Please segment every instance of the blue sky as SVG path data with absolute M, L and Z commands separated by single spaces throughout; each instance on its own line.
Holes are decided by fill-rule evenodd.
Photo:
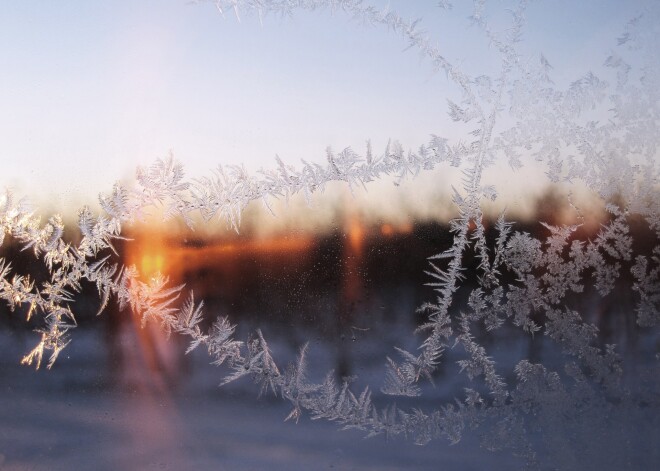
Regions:
M 240 24 L 231 13 L 223 17 L 211 4 L 190 4 L 182 0 L 86 1 L 25 1 L 4 3 L 0 23 L 0 187 L 11 187 L 40 201 L 94 201 L 96 192 L 109 190 L 116 179 L 132 177 L 136 164 L 148 164 L 171 151 L 186 164 L 189 175 L 202 175 L 218 164 L 246 164 L 248 168 L 271 167 L 275 153 L 294 165 L 301 159 L 323 161 L 327 144 L 339 149 L 351 145 L 361 152 L 368 137 L 379 151 L 390 137 L 398 139 L 407 147 L 417 148 L 433 133 L 452 137 L 457 130 L 446 116 L 446 97 L 455 96 L 455 89 L 413 51 L 404 51 L 403 41 L 383 28 L 362 26 L 339 13 L 333 17 L 328 12 L 300 13 L 291 18 L 266 17 L 261 25 L 256 18 L 242 18 Z M 628 2 L 555 2 L 532 3 L 524 46 L 532 54 L 542 50 L 553 65 L 556 80 L 572 80 L 603 61 L 625 22 L 639 10 Z M 470 72 L 490 72 L 492 51 L 477 30 L 464 19 L 470 11 L 460 1 L 450 13 L 436 8 L 437 1 L 382 2 L 410 17 L 425 17 L 422 23 L 446 53 L 446 57 Z

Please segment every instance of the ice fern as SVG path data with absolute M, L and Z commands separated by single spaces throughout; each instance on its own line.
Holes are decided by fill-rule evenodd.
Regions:
M 0 243 L 13 238 L 45 265 L 49 278 L 40 284 L 13 270 L 11 262 L 0 258 L 0 296 L 10 309 L 27 308 L 27 318 L 41 317 L 38 345 L 23 358 L 24 363 L 51 367 L 68 343 L 75 321 L 75 297 L 84 280 L 95 284 L 104 308 L 110 301 L 131 309 L 145 322 L 154 322 L 189 339 L 188 351 L 204 347 L 215 364 L 226 369 L 223 384 L 247 376 L 254 380 L 261 394 L 272 393 L 291 403 L 290 420 L 307 414 L 373 435 L 403 436 L 420 444 L 443 438 L 457 443 L 466 429 L 477 429 L 487 449 L 507 449 L 525 458 L 530 467 L 542 466 L 548 456 L 562 469 L 584 469 L 604 462 L 619 469 L 628 466 L 615 455 L 603 458 L 603 449 L 622 447 L 605 438 L 597 448 L 592 443 L 593 430 L 612 430 L 626 415 L 641 415 L 645 408 L 658 417 L 657 358 L 644 365 L 627 365 L 616 345 L 601 345 L 586 308 L 575 300 L 594 286 L 599 302 L 610 302 L 614 289 L 634 292 L 636 324 L 656 340 L 660 314 L 660 207 L 658 169 L 660 129 L 658 8 L 654 4 L 630 22 L 603 66 L 614 72 L 614 83 L 589 72 L 562 89 L 552 81 L 552 67 L 543 55 L 531 60 L 518 50 L 525 26 L 526 1 L 511 7 L 508 28 L 496 31 L 488 21 L 489 3 L 475 0 L 470 20 L 500 60 L 495 76 L 473 76 L 449 61 L 416 21 L 409 21 L 390 10 L 380 10 L 357 0 L 220 0 L 213 2 L 219 11 L 236 14 L 294 14 L 296 10 L 328 9 L 395 32 L 460 89 L 461 101 L 448 101 L 448 115 L 467 130 L 468 142 L 433 134 L 417 151 L 406 151 L 394 140 L 378 154 L 368 145 L 364 156 L 349 148 L 337 153 L 328 148 L 323 158 L 292 167 L 278 158 L 273 168 L 252 174 L 240 166 L 220 166 L 205 177 L 188 181 L 182 165 L 170 156 L 138 170 L 133 187 L 118 183 L 100 198 L 103 214 L 94 214 L 86 206 L 79 211 L 80 242 L 75 246 L 63 241 L 64 224 L 57 214 L 42 223 L 26 202 L 7 192 L 0 201 Z M 349 378 L 339 383 L 331 371 L 320 384 L 308 379 L 306 344 L 293 364 L 280 368 L 260 330 L 244 341 L 234 339 L 235 328 L 226 317 L 218 318 L 207 332 L 201 327 L 205 308 L 189 292 L 182 305 L 178 300 L 186 287 L 170 285 L 162 275 L 142 282 L 135 267 L 111 263 L 109 256 L 125 225 L 147 218 L 155 207 L 193 228 L 196 214 L 206 221 L 219 218 L 238 231 L 244 209 L 256 200 L 270 208 L 270 201 L 301 194 L 308 199 L 331 182 L 343 182 L 351 188 L 366 186 L 372 181 L 390 177 L 395 183 L 441 166 L 460 167 L 463 179 L 451 189 L 458 216 L 449 223 L 453 242 L 447 250 L 431 256 L 426 272 L 435 297 L 418 310 L 426 318 L 419 330 L 419 348 L 413 353 L 397 347 L 396 356 L 385 358 L 384 383 L 372 388 L 392 396 L 418 397 L 440 366 L 447 348 L 464 352 L 458 366 L 473 384 L 461 399 L 426 410 L 374 405 L 370 388 L 354 392 Z M 511 166 L 513 172 L 530 161 L 542 162 L 549 181 L 583 185 L 606 204 L 607 217 L 595 232 L 588 232 L 578 208 L 573 205 L 575 223 L 539 221 L 533 232 L 501 215 L 493 232 L 486 227 L 483 202 L 497 199 L 497 190 L 483 179 L 493 167 Z M 526 335 L 559 345 L 563 355 L 560 366 L 535 363 L 533 358 L 521 359 L 513 368 L 501 366 L 478 339 L 477 328 L 493 333 L 506 326 L 520 329 Z M 656 389 L 640 391 L 624 381 L 627 367 L 648 367 Z M 592 110 L 605 110 L 606 121 L 588 119 Z M 647 233 L 644 240 L 634 240 L 633 222 Z M 461 291 L 468 303 L 456 302 Z M 452 5 L 440 2 L 446 14 Z

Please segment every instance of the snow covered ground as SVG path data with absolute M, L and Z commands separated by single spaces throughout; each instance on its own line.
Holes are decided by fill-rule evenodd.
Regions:
M 167 398 L 79 391 L 45 394 L 35 391 L 28 393 L 5 390 L 0 411 L 0 439 L 2 470 L 60 470 L 83 469 L 114 470 L 150 469 L 291 470 L 331 469 L 348 470 L 448 469 L 452 470 L 517 469 L 515 461 L 507 456 L 494 456 L 467 442 L 451 447 L 442 442 L 420 447 L 399 440 L 389 441 L 382 437 L 364 440 L 358 431 L 338 431 L 332 424 L 301 419 L 298 424 L 281 421 L 288 411 L 282 404 L 220 395 L 208 395 Z
M 30 350 L 38 338 L 32 332 L 0 328 L 0 470 L 30 470 L 39 471 L 84 469 L 107 470 L 321 470 L 504 470 L 523 469 L 525 463 L 507 452 L 490 452 L 480 448 L 478 437 L 466 433 L 460 443 L 452 446 L 441 439 L 419 447 L 401 437 L 389 438 L 381 436 L 365 439 L 363 431 L 339 429 L 337 424 L 312 420 L 304 414 L 298 423 L 283 420 L 290 413 L 290 403 L 268 394 L 258 398 L 258 388 L 247 379 L 219 387 L 224 369 L 212 365 L 202 348 L 184 357 L 185 345 L 172 338 L 166 342 L 153 331 L 147 340 L 144 331 L 127 324 L 111 338 L 101 322 L 73 330 L 71 344 L 65 349 L 52 370 L 31 368 L 19 365 L 21 356 Z M 601 457 L 592 469 L 653 469 L 652 463 L 660 463 L 660 449 L 655 445 L 660 437 L 657 386 L 651 386 L 647 406 L 632 411 L 636 414 L 604 421 L 598 426 L 621 426 L 621 431 L 586 427 L 591 456 Z M 385 399 L 378 389 L 382 382 L 385 357 L 394 355 L 392 344 L 414 350 L 413 326 L 403 323 L 378 331 L 356 331 L 356 339 L 346 338 L 334 344 L 311 337 L 308 369 L 318 375 L 317 380 L 337 366 L 338 350 L 346 343 L 343 353 L 350 358 L 351 374 L 359 375 L 354 390 L 370 385 L 376 403 Z M 470 385 L 455 365 L 460 352 L 448 350 L 434 386 L 424 382 L 422 398 L 410 403 L 397 399 L 397 404 L 405 409 L 416 406 L 428 411 L 462 396 L 463 387 Z M 294 359 L 299 346 L 310 334 L 290 327 L 285 334 L 276 329 L 264 332 L 281 368 Z M 505 373 L 516 361 L 529 355 L 529 342 L 511 337 L 491 338 L 487 347 Z M 573 469 L 553 462 L 553 456 L 568 457 L 586 450 L 560 448 L 543 457 L 541 469 Z M 560 366 L 558 354 L 545 347 L 538 354 L 545 364 Z M 150 355 L 159 356 L 159 371 L 154 371 Z M 253 326 L 245 325 L 237 335 L 242 340 Z M 571 446 L 570 433 L 558 441 Z M 535 445 L 555 447 L 533 438 Z M 629 380 L 636 380 L 635 374 L 629 371 Z
M 304 415 L 298 423 L 283 421 L 290 411 L 288 403 L 272 396 L 257 398 L 258 390 L 247 382 L 219 388 L 220 369 L 206 364 L 201 354 L 192 357 L 185 376 L 176 388 L 158 387 L 139 366 L 120 380 L 110 377 L 104 338 L 97 329 L 75 330 L 74 340 L 53 369 L 36 371 L 18 364 L 21 354 L 27 350 L 35 337 L 4 331 L 1 335 L 2 363 L 0 367 L 0 470 L 67 470 L 78 469 L 119 470 L 168 469 L 172 470 L 205 469 L 230 470 L 311 470 L 320 469 L 353 470 L 445 470 L 519 469 L 523 464 L 505 453 L 493 453 L 480 449 L 476 439 L 469 437 L 457 445 L 437 441 L 425 446 L 417 446 L 400 438 L 388 439 L 384 437 L 364 438 L 364 433 L 355 430 L 341 431 L 336 424 L 312 420 Z

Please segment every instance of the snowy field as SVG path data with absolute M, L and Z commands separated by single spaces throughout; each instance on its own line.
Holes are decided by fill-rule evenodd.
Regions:
M 435 441 L 426 446 L 416 446 L 400 438 L 376 437 L 365 439 L 364 433 L 355 430 L 341 431 L 335 424 L 312 420 L 306 415 L 297 422 L 283 422 L 290 410 L 288 403 L 272 396 L 257 398 L 258 392 L 252 384 L 244 382 L 219 388 L 220 369 L 206 364 L 201 354 L 191 357 L 185 376 L 176 388 L 159 387 L 138 362 L 118 380 L 111 378 L 104 337 L 96 330 L 81 328 L 74 332 L 74 340 L 53 369 L 36 371 L 19 365 L 20 355 L 29 348 L 33 335 L 2 331 L 1 397 L 0 406 L 0 470 L 68 470 L 77 469 L 122 470 L 164 469 L 177 470 L 207 469 L 228 470 L 305 470 L 324 469 L 347 470 L 483 470 L 521 469 L 522 463 L 505 453 L 491 453 L 480 449 L 476 439 L 468 437 L 456 445 Z
M 312 420 L 304 414 L 298 422 L 284 420 L 291 410 L 290 403 L 267 393 L 260 398 L 258 388 L 247 378 L 219 387 L 224 369 L 209 364 L 209 358 L 201 348 L 184 357 L 185 344 L 172 337 L 168 342 L 157 329 L 142 330 L 128 322 L 110 336 L 101 316 L 95 323 L 74 329 L 71 342 L 51 370 L 20 366 L 20 358 L 36 343 L 36 335 L 26 330 L 0 329 L 0 470 L 30 470 L 39 471 L 85 469 L 106 470 L 317 470 L 523 470 L 524 462 L 507 452 L 490 452 L 480 447 L 479 438 L 466 429 L 462 441 L 452 446 L 445 440 L 437 440 L 419 447 L 402 437 L 368 437 L 360 430 L 341 430 L 337 424 Z M 652 469 L 660 462 L 660 436 L 657 386 L 649 386 L 645 406 L 592 425 L 587 424 L 552 437 L 553 444 L 531 437 L 534 446 L 543 451 L 540 470 L 572 469 L 572 456 L 588 453 L 596 458 L 589 469 L 634 470 Z M 352 388 L 357 392 L 369 384 L 375 404 L 383 405 L 389 399 L 380 393 L 386 356 L 393 356 L 392 345 L 415 350 L 414 326 L 404 321 L 376 329 L 356 332 L 354 337 L 328 342 L 300 328 L 280 329 L 264 326 L 274 357 L 281 369 L 296 358 L 298 347 L 309 338 L 309 370 L 320 377 L 309 378 L 317 382 L 329 371 L 337 368 L 339 357 L 347 358 L 351 374 L 359 376 Z M 460 349 L 447 350 L 434 386 L 424 381 L 422 397 L 407 402 L 399 397 L 396 404 L 406 410 L 416 407 L 429 411 L 463 396 L 463 387 L 474 387 L 455 363 L 462 355 Z M 561 368 L 562 355 L 542 343 L 532 350 L 528 337 L 513 336 L 505 330 L 484 343 L 504 374 L 520 359 L 535 356 L 546 364 Z M 636 347 L 639 352 L 653 351 L 657 337 L 640 337 Z M 624 380 L 633 387 L 639 386 L 635 370 L 627 370 Z M 236 334 L 242 340 L 255 326 L 246 321 Z M 588 451 L 573 443 L 584 443 L 586 429 Z M 573 442 L 572 433 L 577 431 L 581 440 Z M 555 464 L 557 456 L 565 461 Z

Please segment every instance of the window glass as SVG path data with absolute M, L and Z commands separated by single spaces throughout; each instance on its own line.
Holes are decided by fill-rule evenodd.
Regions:
M 644 2 L 376 2 L 216 0 L 207 2 L 15 3 L 0 17 L 0 136 L 3 141 L 0 207 L 0 341 L 3 401 L 0 407 L 0 468 L 5 469 L 404 469 L 652 469 L 657 467 L 660 288 L 658 7 Z

